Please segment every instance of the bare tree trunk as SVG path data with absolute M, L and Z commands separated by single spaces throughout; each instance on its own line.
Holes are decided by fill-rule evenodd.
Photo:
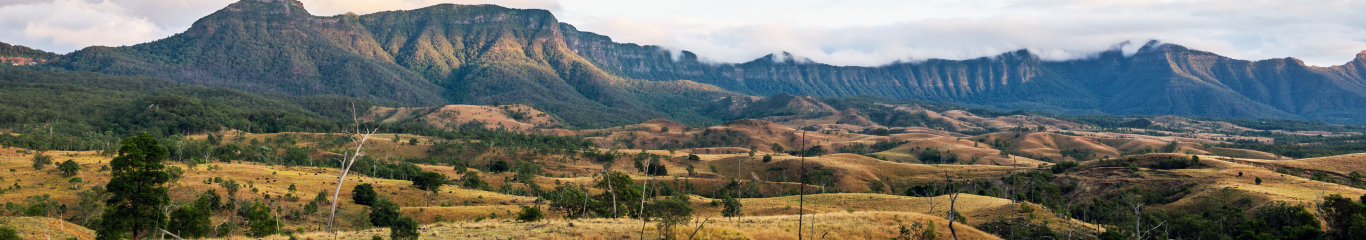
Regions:
M 339 194 L 341 188 L 348 173 L 350 168 L 358 157 L 363 156 L 363 147 L 366 142 L 378 129 L 378 127 L 371 129 L 367 132 L 363 132 L 362 127 L 357 118 L 354 103 L 352 103 L 353 122 L 356 124 L 356 134 L 361 135 L 361 138 L 357 140 L 353 139 L 357 146 L 355 152 L 352 153 L 349 158 L 344 154 L 339 166 L 341 168 L 332 199 L 330 208 L 330 212 L 328 220 L 328 232 L 333 233 L 334 239 L 338 238 L 333 228 Z
M 949 194 L 950 199 L 950 209 L 948 213 L 949 228 L 954 239 L 957 240 L 959 239 L 954 227 L 954 223 L 957 219 L 956 218 L 957 215 L 956 210 L 956 200 L 961 193 L 962 188 L 957 188 L 953 193 Z M 946 178 L 950 178 L 949 186 L 952 186 L 952 181 L 946 169 L 945 171 Z
M 802 154 L 801 158 L 801 162 L 799 167 L 800 171 L 799 180 L 799 222 L 798 227 L 799 225 L 798 234 L 799 232 L 798 240 L 801 240 L 803 236 L 802 227 L 804 226 L 802 225 L 804 214 L 804 190 L 805 184 L 801 178 L 806 174 L 805 163 L 806 154 L 807 155 L 805 146 L 806 142 L 806 132 L 804 129 L 803 132 L 801 146 L 798 152 Z

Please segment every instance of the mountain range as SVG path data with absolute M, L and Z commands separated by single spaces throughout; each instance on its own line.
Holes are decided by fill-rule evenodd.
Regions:
M 1292 58 L 1251 61 L 1233 59 L 1168 43 L 1148 42 L 1131 55 L 1114 48 L 1080 60 L 1046 61 L 1025 50 L 966 60 L 933 59 L 871 67 L 839 66 L 818 63 L 782 52 L 743 63 L 708 63 L 687 50 L 676 54 L 665 47 L 613 42 L 610 37 L 583 31 L 557 20 L 548 10 L 513 9 L 492 5 L 437 5 L 419 9 L 358 15 L 314 16 L 295 0 L 242 0 L 197 21 L 185 32 L 152 42 L 124 47 L 91 47 L 60 56 L 30 54 L 24 56 L 56 58 L 44 65 L 63 70 L 152 77 L 183 83 L 232 88 L 249 92 L 303 96 L 333 94 L 418 106 L 453 104 L 520 103 L 536 106 L 575 127 L 599 127 L 632 124 L 655 118 L 668 118 L 683 122 L 729 120 L 703 111 L 730 97 L 788 94 L 839 97 L 866 95 L 972 105 L 995 108 L 1051 111 L 1070 114 L 1173 115 L 1250 118 L 1300 119 L 1362 124 L 1366 112 L 1366 50 L 1349 63 L 1331 67 L 1314 67 Z

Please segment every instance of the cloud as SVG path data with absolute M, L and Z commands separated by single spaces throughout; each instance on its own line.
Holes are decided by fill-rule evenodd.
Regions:
M 4 6 L 0 6 L 0 36 L 17 36 L 17 38 L 0 40 L 12 43 L 31 46 L 51 51 L 68 52 L 77 48 L 93 45 L 123 45 L 140 43 L 157 36 L 165 34 L 163 30 L 145 18 L 131 16 L 126 9 L 112 2 L 107 1 L 89 2 L 77 0 L 57 0 L 48 2 L 33 2 Z
M 841 65 L 874 66 L 897 61 L 914 61 L 932 58 L 969 59 L 1025 49 L 1051 60 L 1083 58 L 1125 41 L 1140 43 L 1153 39 L 1241 59 L 1295 57 L 1313 65 L 1327 66 L 1344 63 L 1366 48 L 1366 19 L 1357 16 L 1366 10 L 1366 1 L 1336 0 L 1145 0 L 1108 1 L 1100 0 L 929 0 L 925 1 L 869 0 L 853 2 L 821 0 L 674 0 L 652 1 L 623 0 L 301 0 L 313 15 L 334 15 L 349 12 L 363 14 L 381 11 L 414 9 L 442 3 L 473 4 L 496 4 L 508 7 L 550 9 L 561 20 L 584 30 L 611 36 L 615 41 L 664 46 L 669 49 L 693 51 L 706 60 L 721 62 L 746 62 L 770 53 L 787 52 L 819 62 Z M 192 22 L 237 0 L 10 0 L 0 3 L 0 41 L 62 53 L 93 45 L 127 45 L 156 40 L 186 30 Z
M 1033 1 L 927 1 L 901 5 L 885 3 L 860 7 L 840 6 L 820 11 L 816 6 L 825 1 L 794 0 L 785 2 L 746 1 L 748 5 L 762 2 L 774 8 L 732 9 L 719 11 L 745 12 L 759 16 L 787 16 L 793 13 L 772 13 L 796 6 L 808 6 L 795 11 L 808 17 L 769 19 L 711 13 L 700 9 L 667 9 L 632 8 L 604 10 L 604 13 L 566 20 L 580 29 L 607 35 L 618 41 L 666 46 L 695 52 L 704 57 L 723 62 L 745 62 L 767 54 L 785 51 L 820 62 L 841 65 L 874 66 L 892 62 L 933 58 L 964 59 L 989 56 L 1020 49 L 1028 49 L 1046 59 L 1055 60 L 1083 58 L 1125 41 L 1141 43 L 1154 39 L 1241 59 L 1296 57 L 1310 64 L 1325 66 L 1345 63 L 1366 47 L 1366 18 L 1357 17 L 1358 13 L 1366 11 L 1366 1 L 1251 1 L 1229 0 L 1177 1 L 1096 1 L 1074 0 Z M 741 5 L 718 3 L 709 7 L 724 9 Z M 566 12 L 576 12 L 575 4 L 566 3 Z M 887 20 L 886 16 L 903 16 L 901 20 Z

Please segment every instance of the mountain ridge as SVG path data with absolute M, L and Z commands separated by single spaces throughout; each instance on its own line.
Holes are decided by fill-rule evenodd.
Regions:
M 838 66 L 813 62 L 787 53 L 773 54 L 742 63 L 707 63 L 690 51 L 674 52 L 663 47 L 614 42 L 609 36 L 581 31 L 545 10 L 507 8 L 495 5 L 440 4 L 412 10 L 379 12 L 363 15 L 312 16 L 297 0 L 242 0 L 197 21 L 188 31 L 165 39 L 127 47 L 90 47 L 64 56 L 55 65 L 68 69 L 124 75 L 142 75 L 198 84 L 289 95 L 335 94 L 423 106 L 501 102 L 540 105 L 575 126 L 606 115 L 617 125 L 664 117 L 687 122 L 720 120 L 719 116 L 698 116 L 708 101 L 740 95 L 768 96 L 786 94 L 838 97 L 868 95 L 1014 109 L 1051 111 L 1069 114 L 1164 114 L 1221 117 L 1302 119 L 1362 123 L 1366 102 L 1366 50 L 1350 63 L 1331 67 L 1312 67 L 1292 58 L 1251 61 L 1234 59 L 1177 45 L 1150 40 L 1130 56 L 1115 48 L 1082 60 L 1046 61 L 1024 49 L 990 56 L 961 60 L 930 59 L 913 62 L 896 62 L 874 67 Z

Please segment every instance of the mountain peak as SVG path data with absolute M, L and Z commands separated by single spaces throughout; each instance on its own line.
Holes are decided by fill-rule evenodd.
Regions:
M 241 0 L 226 7 L 220 11 L 239 12 L 251 12 L 274 15 L 278 15 L 293 16 L 297 14 L 302 14 L 302 16 L 312 16 L 304 7 L 303 3 L 296 0 Z

